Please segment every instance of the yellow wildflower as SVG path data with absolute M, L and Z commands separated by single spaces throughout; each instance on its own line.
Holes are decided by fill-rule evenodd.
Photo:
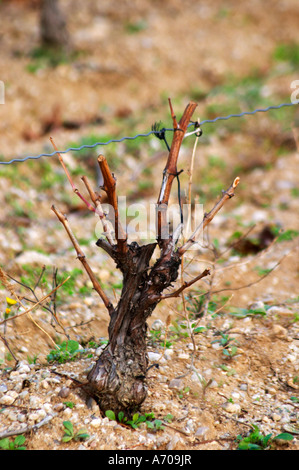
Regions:
M 17 301 L 12 299 L 8 297 L 6 297 L 7 306 L 8 305 L 14 305 L 18 302 Z

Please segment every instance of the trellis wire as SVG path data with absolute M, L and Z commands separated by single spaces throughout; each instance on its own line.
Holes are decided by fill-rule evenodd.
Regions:
M 105 142 L 97 142 L 93 144 L 85 144 L 79 147 L 70 147 L 65 150 L 59 151 L 55 151 L 51 153 L 42 153 L 36 156 L 31 155 L 21 158 L 15 158 L 9 161 L 0 161 L 0 164 L 6 165 L 18 162 L 24 162 L 31 159 L 32 160 L 40 159 L 42 157 L 51 157 L 58 153 L 63 154 L 67 153 L 71 151 L 80 151 L 84 149 L 90 149 L 94 148 L 98 146 L 106 146 L 112 143 L 119 143 L 125 140 L 134 140 L 140 137 L 147 137 L 153 134 L 157 134 L 161 131 L 157 130 L 151 130 L 150 132 L 137 134 L 134 136 L 127 136 L 117 139 L 111 139 Z M 232 114 L 225 116 L 220 116 L 213 119 L 207 119 L 200 122 L 200 126 L 210 123 L 214 123 L 221 120 L 227 120 L 233 118 L 237 118 L 242 117 L 246 115 L 253 115 L 259 112 L 268 112 L 269 110 L 292 106 L 299 103 L 298 101 L 294 103 L 283 103 L 279 105 L 269 106 L 265 108 L 259 108 L 252 111 L 247 111 L 237 114 Z M 198 132 L 198 128 L 195 130 L 185 134 L 185 138 Z M 173 131 L 173 128 L 167 128 L 163 131 Z M 197 123 L 191 122 L 188 127 L 189 127 Z

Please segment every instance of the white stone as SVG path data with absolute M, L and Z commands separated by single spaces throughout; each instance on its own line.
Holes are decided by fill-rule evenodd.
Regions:
M 287 332 L 286 328 L 285 328 L 278 324 L 274 324 L 272 328 L 272 335 L 278 338 L 285 338 L 287 336 Z
M 67 407 L 63 412 L 63 414 L 65 418 L 69 418 L 71 417 L 73 412 L 71 411 L 73 410 Z
M 30 401 L 29 399 L 30 407 L 33 408 L 37 408 L 39 407 L 41 403 L 41 399 L 38 397 L 34 395 L 30 396 Z
M 266 415 L 262 417 L 263 424 L 264 423 L 271 423 L 271 419 L 267 416 Z
M 100 428 L 103 424 L 103 420 L 100 418 L 96 418 L 91 420 L 90 425 L 94 428 Z
M 10 411 L 8 415 L 7 414 L 7 418 L 11 421 L 14 422 L 18 420 L 17 415 L 15 412 L 11 411 Z
M 172 379 L 169 383 L 169 388 L 174 389 L 178 389 L 178 390 L 182 389 L 183 385 L 183 383 L 181 379 Z
M 32 422 L 37 422 L 39 419 L 39 414 L 36 412 L 32 412 L 34 413 L 30 413 L 28 416 L 28 420 Z
M 267 312 L 268 315 L 288 315 L 292 315 L 292 311 L 284 307 L 278 306 L 273 306 L 269 308 Z
M 174 450 L 179 442 L 180 442 L 180 438 L 178 436 L 174 435 L 169 442 L 166 447 L 167 450 L 170 451 Z
M 1 384 L 0 387 L 0 393 L 4 393 L 7 392 L 7 386 L 5 384 Z
M 41 383 L 41 387 L 46 390 L 47 389 L 49 388 L 49 384 L 47 380 L 45 379 L 46 380 L 42 380 Z
M 201 426 L 196 430 L 195 435 L 195 436 L 199 436 L 202 437 L 206 435 L 207 433 L 208 431 L 209 433 L 209 428 L 205 426 Z
M 22 423 L 26 421 L 27 421 L 27 416 L 24 414 L 21 413 L 17 415 L 17 418 L 18 422 Z
M 18 370 L 14 370 L 16 371 L 12 371 L 10 374 L 10 377 L 11 379 L 17 377 L 21 376 L 20 375 L 20 372 Z
M 148 354 L 149 361 L 153 362 L 157 362 L 161 357 L 161 354 L 153 352 L 150 351 Z
M 164 325 L 162 321 L 159 319 L 158 319 L 154 321 L 151 326 L 151 329 L 155 331 L 159 331 L 163 329 Z
M 248 384 L 247 383 L 244 383 L 240 384 L 240 390 L 245 391 L 249 390 L 248 389 Z
M 188 431 L 193 432 L 194 432 L 195 428 L 194 421 L 191 419 L 189 419 L 186 424 L 186 427 Z
M 264 302 L 262 301 L 256 301 L 256 302 L 249 304 L 249 309 L 255 310 L 258 309 L 264 309 L 265 307 Z
M 292 362 L 296 362 L 297 358 L 297 356 L 293 354 L 289 354 L 288 353 L 287 358 L 288 361 L 294 363 Z
M 37 411 L 29 414 L 28 417 L 29 421 L 37 422 L 42 420 L 46 415 L 46 413 L 44 409 L 41 409 Z
M 7 392 L 7 395 L 11 396 L 13 399 L 16 399 L 19 395 L 16 391 L 12 390 L 11 390 Z
M 104 349 L 104 345 L 99 347 L 98 347 L 95 352 L 95 355 L 98 357 L 101 355 Z
M 252 220 L 255 222 L 265 222 L 263 221 L 267 220 L 267 213 L 264 211 L 260 210 L 256 210 L 252 215 Z
M 178 358 L 181 359 L 189 359 L 190 355 L 189 357 L 189 354 L 185 353 L 179 353 Z
M 52 405 L 49 403 L 45 403 L 43 406 L 44 409 L 46 413 L 52 413 L 53 411 Z
M 167 360 L 171 360 L 172 358 L 173 351 L 172 350 L 168 351 L 170 350 L 166 350 L 163 357 Z
M 23 373 L 29 373 L 30 371 L 30 369 L 29 365 L 25 364 L 22 364 L 18 367 L 18 371 L 21 375 Z
M 235 403 L 228 402 L 224 404 L 223 407 L 224 408 L 226 412 L 231 413 L 237 413 L 237 414 L 241 412 L 241 406 L 239 404 Z

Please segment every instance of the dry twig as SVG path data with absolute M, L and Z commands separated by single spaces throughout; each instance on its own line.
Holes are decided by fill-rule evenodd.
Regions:
M 223 206 L 227 200 L 234 196 L 234 191 L 240 181 L 240 177 L 237 177 L 226 191 L 223 191 L 223 194 L 220 200 L 216 204 L 210 212 L 205 214 L 201 224 L 196 228 L 192 235 L 189 239 L 183 246 L 178 249 L 179 255 L 183 255 L 196 241 L 200 232 L 204 230 Z
M 26 314 L 28 314 L 38 306 L 40 305 L 48 298 L 53 294 L 53 292 L 60 288 L 65 282 L 67 282 L 70 277 L 69 275 L 63 282 L 62 282 L 54 289 L 49 293 L 43 297 L 43 298 L 36 302 L 33 306 L 18 314 L 13 316 L 11 316 L 0 322 L 0 326 L 8 321 L 16 319 Z M 17 296 L 18 301 L 22 304 L 22 302 L 18 298 Z M 23 307 L 24 308 L 25 308 L 24 304 Z
M 13 436 L 17 435 L 24 434 L 34 431 L 49 423 L 56 415 L 57 417 L 57 413 L 53 413 L 53 414 L 47 416 L 39 422 L 35 424 L 22 426 L 18 429 L 14 429 L 1 432 L 0 435 L 0 439 L 2 439 Z
M 61 213 L 58 209 L 57 210 L 53 204 L 52 209 L 55 214 L 64 227 L 77 253 L 77 256 L 87 273 L 92 283 L 95 290 L 96 290 L 103 301 L 105 306 L 110 314 L 113 309 L 113 306 L 109 299 L 106 295 L 94 274 L 86 259 L 86 257 L 79 244 L 72 231 L 70 227 L 66 216 Z
M 169 200 L 172 184 L 174 179 L 177 175 L 177 162 L 180 149 L 184 136 L 193 113 L 197 105 L 196 103 L 191 102 L 186 108 L 181 120 L 177 123 L 172 106 L 170 98 L 169 100 L 169 104 L 171 111 L 174 129 L 174 134 L 172 143 L 166 165 L 163 172 L 163 177 L 160 192 L 157 203 L 157 239 L 160 247 L 166 246 L 169 239 L 168 235 L 168 230 L 166 216 L 166 212 Z
M 111 205 L 114 211 L 115 233 L 115 237 L 117 244 L 119 252 L 123 253 L 123 254 L 127 252 L 127 235 L 124 231 L 120 223 L 119 216 L 118 204 L 116 192 L 116 181 L 113 174 L 111 172 L 108 163 L 106 159 L 102 154 L 98 158 L 98 163 L 100 167 L 104 182 L 102 189 L 106 192 L 108 199 L 109 204 Z
M 53 146 L 56 151 L 59 158 L 59 160 L 63 168 L 68 179 L 75 194 L 77 194 L 80 199 L 82 200 L 89 210 L 95 212 L 95 208 L 84 198 L 74 184 L 71 177 L 69 172 L 60 153 L 59 153 L 55 143 L 52 137 L 50 137 L 50 140 Z

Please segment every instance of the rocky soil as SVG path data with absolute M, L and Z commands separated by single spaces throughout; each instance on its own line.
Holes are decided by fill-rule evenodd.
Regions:
M 72 228 L 96 274 L 111 298 L 120 296 L 121 280 L 114 266 L 95 245 L 99 233 L 98 220 L 85 210 L 69 187 L 59 163 L 53 157 L 0 167 L 0 266 L 10 276 L 33 289 L 44 265 L 47 269 L 35 292 L 38 299 L 52 291 L 53 267 L 58 268 L 59 280 L 72 277 L 57 293 L 56 321 L 49 310 L 37 307 L 28 315 L 19 315 L 30 306 L 33 292 L 9 279 L 0 289 L 1 322 L 6 308 L 21 317 L 0 324 L 0 336 L 6 340 L 0 343 L 0 439 L 24 435 L 26 449 L 151 450 L 226 450 L 238 448 L 238 436 L 246 437 L 256 425 L 264 436 L 289 432 L 293 441 L 273 440 L 270 448 L 299 450 L 298 392 L 299 384 L 299 290 L 298 235 L 299 231 L 298 110 L 288 109 L 205 126 L 197 148 L 192 189 L 208 211 L 237 174 L 242 180 L 237 192 L 213 221 L 204 244 L 186 255 L 184 262 L 184 280 L 210 266 L 214 275 L 188 292 L 185 305 L 180 298 L 161 303 L 149 321 L 148 348 L 151 367 L 148 373 L 149 394 L 140 414 L 153 414 L 163 427 L 143 423 L 135 429 L 102 416 L 95 402 L 88 400 L 76 381 L 83 382 L 106 341 L 108 321 L 106 312 L 82 270 L 69 241 L 52 212 L 52 203 L 67 213 Z M 149 131 L 154 121 L 170 123 L 167 99 L 171 95 L 178 116 L 191 98 L 198 101 L 198 117 L 204 119 L 289 101 L 290 83 L 299 77 L 293 59 L 279 61 L 274 53 L 279 45 L 296 42 L 299 11 L 297 0 L 274 2 L 271 11 L 261 1 L 243 2 L 180 2 L 173 0 L 162 2 L 131 1 L 127 2 L 62 1 L 77 56 L 52 66 L 44 57 L 38 59 L 31 53 L 38 48 L 38 1 L 1 2 L 0 13 L 6 19 L 1 26 L 0 59 L 0 78 L 5 84 L 5 105 L 0 105 L 0 146 L 1 160 L 53 150 L 48 143 L 51 135 L 60 148 Z M 113 145 L 87 152 L 70 152 L 64 157 L 78 186 L 83 171 L 96 183 L 95 161 L 97 153 L 105 153 L 116 173 L 119 195 L 127 195 L 130 202 L 155 203 L 167 154 L 160 141 L 152 137 Z M 49 353 L 68 338 L 79 343 L 81 350 L 64 363 L 49 360 Z M 186 191 L 194 137 L 185 140 L 180 157 L 182 191 Z M 72 422 L 75 433 L 85 427 L 88 438 L 63 442 L 65 420 Z M 6 297 L 12 298 L 12 286 L 24 303 L 8 306 Z M 246 242 L 232 248 L 231 244 L 244 235 Z M 279 229 L 283 235 L 275 240 L 273 236 Z

